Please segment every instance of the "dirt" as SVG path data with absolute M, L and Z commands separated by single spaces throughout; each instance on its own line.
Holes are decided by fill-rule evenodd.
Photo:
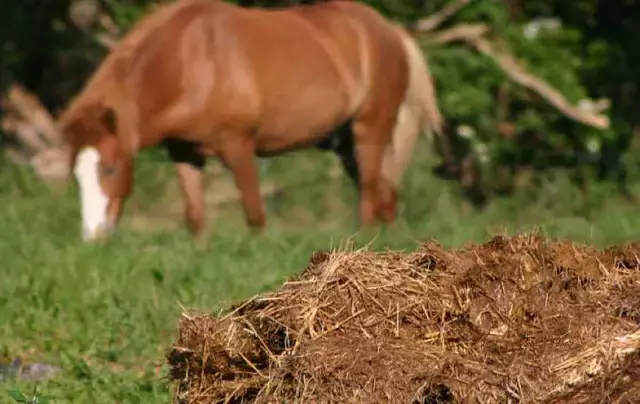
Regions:
M 217 317 L 199 313 L 184 313 L 179 324 L 179 336 L 167 356 L 176 388 L 174 402 L 194 404 L 231 402 L 264 403 L 553 403 L 640 402 L 640 244 L 622 245 L 602 250 L 566 241 L 548 241 L 538 235 L 524 235 L 512 238 L 496 237 L 488 242 L 452 251 L 430 241 L 411 253 L 344 250 L 314 253 L 306 270 L 274 292 L 251 299 Z

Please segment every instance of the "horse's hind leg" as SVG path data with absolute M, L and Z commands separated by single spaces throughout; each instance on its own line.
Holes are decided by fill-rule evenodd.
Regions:
M 248 225 L 253 229 L 260 230 L 264 228 L 266 221 L 264 205 L 260 193 L 260 187 L 258 170 L 255 160 L 255 144 L 249 135 L 245 136 L 230 134 L 220 149 L 219 154 L 222 161 L 233 173 L 236 186 L 239 190 Z
M 356 160 L 353 135 L 349 133 L 340 138 L 339 142 L 333 150 L 338 157 L 344 170 L 356 187 L 359 193 L 360 189 L 359 168 Z M 397 194 L 396 187 L 390 180 L 381 175 L 378 191 L 379 195 L 379 204 L 377 214 L 380 219 L 385 222 L 390 223 L 394 221 L 396 217 L 396 212 Z M 389 155 L 384 158 L 393 159 L 394 155 Z
M 396 220 L 397 192 L 396 186 L 389 180 L 381 176 L 379 187 L 379 202 L 377 214 L 381 220 L 387 223 L 391 223 Z
M 205 157 L 197 151 L 197 146 L 193 143 L 176 139 L 168 139 L 164 143 L 171 159 L 174 163 L 176 167 L 180 184 L 185 200 L 185 214 L 188 227 L 193 236 L 197 236 L 201 235 L 204 225 L 204 219 L 203 172 L 205 164 Z
M 382 176 L 381 174 L 382 162 L 386 145 L 384 141 L 385 137 L 383 127 L 386 125 L 380 125 L 378 122 L 366 120 L 359 120 L 354 121 L 353 128 L 355 144 L 355 153 L 358 166 L 358 171 L 360 194 L 360 202 L 359 204 L 361 225 L 365 227 L 373 225 L 377 217 L 379 205 L 379 194 Z

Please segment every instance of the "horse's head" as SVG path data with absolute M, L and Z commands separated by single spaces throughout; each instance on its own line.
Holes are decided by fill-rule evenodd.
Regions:
M 81 207 L 83 240 L 91 240 L 105 236 L 115 228 L 120 217 L 125 200 L 131 194 L 133 179 L 133 155 L 117 132 L 114 115 L 110 108 L 93 114 L 83 115 L 81 119 L 74 120 L 72 124 L 63 124 L 63 130 L 70 146 L 70 168 L 79 186 Z

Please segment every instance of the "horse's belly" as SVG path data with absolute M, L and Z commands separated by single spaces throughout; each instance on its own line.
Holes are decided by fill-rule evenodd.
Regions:
M 345 114 L 345 107 L 348 102 L 347 94 L 335 88 L 320 87 L 316 85 L 297 87 L 302 89 L 289 95 L 282 94 L 277 98 L 278 102 L 264 109 L 262 119 L 257 132 L 257 144 L 258 152 L 270 154 L 314 144 L 348 118 Z

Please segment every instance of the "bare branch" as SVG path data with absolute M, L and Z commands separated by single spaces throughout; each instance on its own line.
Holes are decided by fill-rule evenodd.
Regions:
M 117 25 L 113 20 L 110 15 L 104 12 L 99 15 L 98 20 L 100 26 L 105 32 L 97 35 L 96 40 L 103 46 L 108 49 L 112 49 L 117 43 L 122 33 L 121 29 Z
M 67 179 L 70 173 L 68 162 L 69 150 L 64 147 L 54 147 L 37 154 L 31 158 L 29 162 L 38 176 L 38 177 L 47 182 L 63 181 Z
M 476 40 L 489 32 L 490 28 L 484 24 L 459 24 L 449 29 L 440 31 L 436 33 L 433 33 L 433 41 L 440 43 L 447 43 L 457 41 L 471 41 Z
M 99 15 L 98 19 L 100 26 L 104 29 L 110 34 L 115 37 L 120 36 L 122 32 L 120 28 L 117 25 L 112 18 L 108 13 L 104 12 Z
M 437 13 L 429 17 L 420 20 L 415 23 L 413 29 L 418 32 L 429 32 L 435 30 L 439 26 L 447 19 L 455 14 L 471 2 L 473 0 L 459 0 L 450 3 L 443 9 Z
M 102 33 L 104 34 L 98 34 L 96 37 L 97 42 L 101 44 L 104 47 L 109 50 L 114 48 L 118 41 L 118 39 L 111 36 L 111 35 Z
M 5 111 L 2 123 L 3 128 L 6 125 L 16 127 L 20 125 L 16 122 L 23 122 L 33 126 L 44 138 L 51 145 L 57 145 L 62 143 L 62 137 L 56 126 L 55 121 L 51 115 L 35 95 L 31 94 L 25 89 L 19 85 L 13 83 L 8 92 L 2 100 L 2 105 Z
M 41 137 L 38 130 L 35 126 L 25 122 L 14 116 L 8 115 L 3 118 L 0 126 L 4 132 L 13 134 L 29 148 L 32 153 L 37 153 L 45 150 L 50 147 Z
M 107 11 L 104 10 L 104 5 L 97 0 L 77 0 L 70 5 L 69 14 L 70 20 L 82 31 L 88 35 L 92 35 L 91 28 L 97 21 L 99 27 L 105 32 L 97 34 L 95 38 L 97 42 L 107 49 L 112 49 L 116 44 L 121 33 L 121 29 L 117 25 Z
M 14 137 L 20 146 L 14 147 L 7 147 L 4 151 L 8 158 L 18 165 L 31 165 L 39 177 L 46 182 L 64 180 L 68 173 L 68 154 L 61 135 L 52 116 L 41 103 L 38 98 L 15 83 L 1 100 L 4 113 L 0 122 L 0 126 L 4 132 Z
M 5 156 L 12 162 L 17 165 L 25 166 L 30 165 L 40 179 L 47 183 L 60 182 L 65 181 L 70 173 L 67 162 L 67 150 L 59 147 L 54 148 L 50 148 L 31 157 L 26 156 L 24 152 L 13 146 L 9 146 L 4 149 Z
M 462 41 L 472 46 L 479 52 L 489 57 L 515 82 L 533 91 L 570 119 L 597 128 L 606 129 L 610 126 L 609 117 L 583 110 L 574 106 L 557 90 L 541 79 L 532 75 L 510 54 L 496 51 L 493 45 L 482 36 L 490 29 L 482 25 L 461 25 L 434 36 L 435 42 L 446 43 L 454 41 Z

